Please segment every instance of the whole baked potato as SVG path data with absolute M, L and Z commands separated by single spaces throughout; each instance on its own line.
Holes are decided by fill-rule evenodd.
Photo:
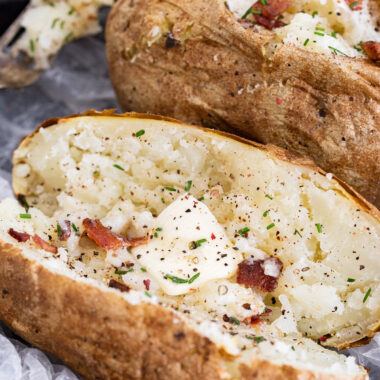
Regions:
M 85 114 L 49 120 L 21 142 L 13 157 L 13 187 L 19 201 L 9 198 L 0 203 L 0 318 L 25 340 L 57 356 L 87 379 L 174 379 L 363 380 L 368 378 L 365 369 L 355 364 L 354 359 L 327 349 L 322 345 L 343 348 L 367 342 L 378 329 L 380 317 L 379 212 L 347 186 L 309 161 L 274 146 L 265 146 L 223 133 L 185 125 L 174 120 L 148 115 L 89 112 Z
M 352 186 L 376 206 L 380 206 L 380 68 L 375 61 L 380 58 L 379 3 L 372 0 L 331 0 L 323 2 L 311 0 L 259 0 L 252 6 L 253 0 L 173 0 L 119 0 L 110 13 L 106 33 L 108 61 L 111 79 L 119 101 L 124 110 L 157 113 L 175 117 L 181 120 L 237 133 L 261 142 L 272 143 L 311 158 L 326 171 L 332 172 Z

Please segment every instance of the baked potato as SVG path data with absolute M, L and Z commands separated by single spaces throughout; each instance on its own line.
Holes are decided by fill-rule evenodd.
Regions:
M 174 117 L 180 120 L 236 133 L 260 142 L 275 144 L 312 159 L 323 169 L 335 174 L 362 194 L 376 206 L 380 207 L 380 67 L 375 64 L 380 58 L 379 3 L 372 0 L 330 0 L 322 2 L 313 0 L 259 0 L 252 6 L 253 0 L 180 0 L 176 1 L 148 0 L 118 0 L 109 16 L 106 31 L 107 53 L 110 75 L 119 102 L 124 110 L 155 113 Z
M 6 199 L 0 205 L 0 318 L 21 337 L 58 357 L 88 379 L 367 379 L 367 372 L 350 358 L 327 349 L 321 345 L 343 348 L 366 342 L 378 330 L 380 310 L 379 212 L 347 186 L 309 161 L 271 145 L 264 146 L 224 133 L 186 125 L 171 119 L 137 114 L 116 115 L 109 111 L 98 113 L 91 111 L 84 114 L 48 120 L 21 142 L 13 157 L 13 187 L 18 200 Z

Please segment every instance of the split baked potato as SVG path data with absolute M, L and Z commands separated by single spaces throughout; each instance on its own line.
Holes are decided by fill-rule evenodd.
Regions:
M 124 110 L 155 113 L 174 117 L 184 121 L 230 131 L 261 142 L 272 143 L 311 158 L 326 171 L 332 172 L 357 190 L 379 208 L 380 200 L 380 68 L 375 61 L 380 60 L 379 3 L 373 0 L 329 0 L 325 1 L 305 0 L 259 0 L 253 5 L 253 0 L 177 0 L 141 0 L 137 1 L 119 0 L 110 13 L 106 30 L 107 52 L 110 74 L 119 102 Z
M 186 125 L 171 119 L 145 115 L 89 112 L 85 114 L 48 120 L 21 142 L 13 157 L 13 187 L 18 200 L 6 199 L 0 205 L 0 318 L 22 338 L 55 355 L 88 379 L 367 379 L 367 372 L 351 359 L 327 349 L 322 345 L 343 348 L 367 342 L 378 329 L 380 316 L 379 212 L 347 186 L 309 161 L 274 146 L 265 146 L 223 133 Z

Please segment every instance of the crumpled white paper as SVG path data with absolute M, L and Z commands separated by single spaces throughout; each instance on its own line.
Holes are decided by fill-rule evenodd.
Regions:
M 64 47 L 58 56 L 52 68 L 45 73 L 37 83 L 27 88 L 16 90 L 0 90 L 0 199 L 13 195 L 10 186 L 11 157 L 21 138 L 35 129 L 41 122 L 50 117 L 64 116 L 69 114 L 82 112 L 88 109 L 118 108 L 109 80 L 107 65 L 104 52 L 104 41 L 100 38 L 91 37 L 70 44 Z M 62 364 L 57 359 L 23 343 L 15 336 L 0 321 L 0 380 L 76 380 L 81 378 Z M 344 353 L 356 356 L 360 364 L 371 368 L 371 380 L 380 379 L 380 335 L 378 334 L 369 345 L 362 347 L 348 350 Z

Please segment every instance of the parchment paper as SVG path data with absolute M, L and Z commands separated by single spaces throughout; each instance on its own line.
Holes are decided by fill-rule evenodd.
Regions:
M 109 81 L 102 37 L 98 36 L 80 40 L 65 46 L 58 56 L 52 68 L 43 74 L 37 83 L 27 88 L 16 90 L 0 90 L 0 199 L 13 195 L 10 186 L 11 155 L 22 137 L 35 129 L 38 124 L 50 117 L 64 116 L 73 113 L 77 113 L 90 109 L 117 108 L 117 104 Z M 72 380 L 80 378 L 54 358 L 37 349 L 31 347 L 13 334 L 10 330 L 0 323 L 0 380 Z M 380 335 L 377 335 L 370 344 L 364 347 L 349 350 L 349 354 L 356 356 L 361 364 L 371 368 L 371 380 L 380 379 Z

